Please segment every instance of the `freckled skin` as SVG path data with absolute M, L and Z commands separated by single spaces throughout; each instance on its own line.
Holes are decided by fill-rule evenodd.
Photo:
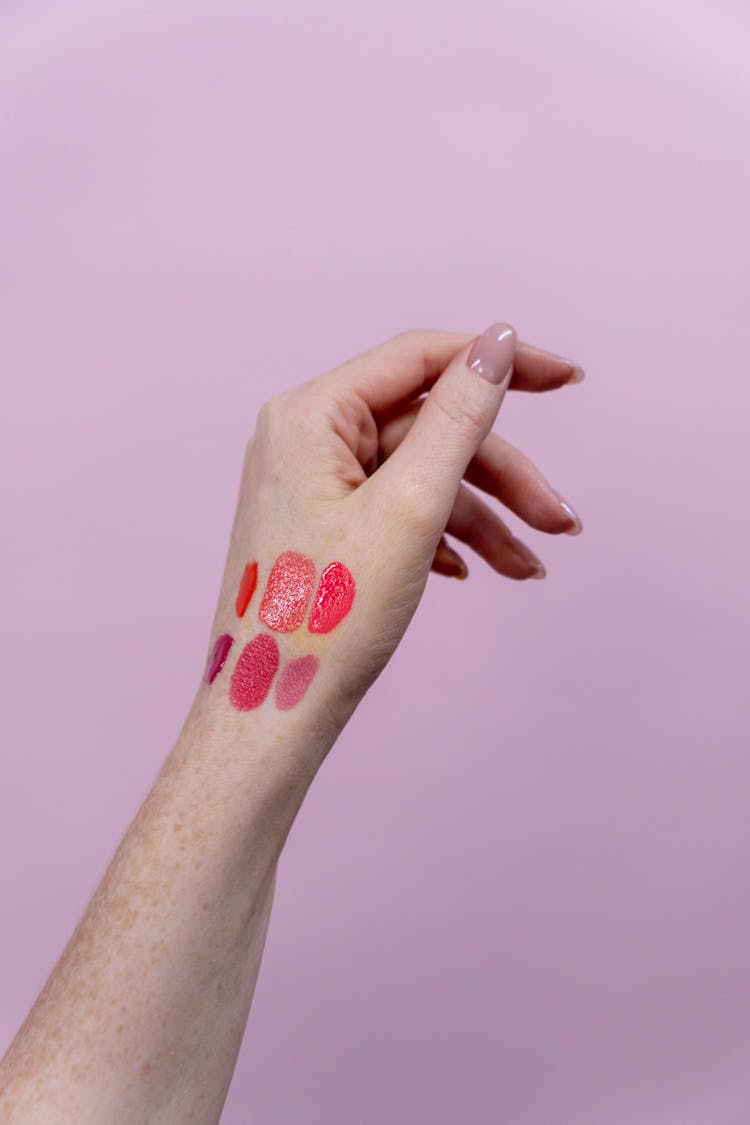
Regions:
M 267 732 L 261 743 L 263 785 L 244 783 L 244 758 L 258 752 L 244 735 L 227 736 L 227 720 L 196 698 L 190 718 L 46 986 L 3 1062 L 14 1076 L 4 1089 L 0 1072 L 0 1120 L 13 1125 L 47 1125 L 54 1119 L 117 1125 L 147 1118 L 142 1106 L 162 1104 L 165 1089 L 172 1090 L 170 1123 L 218 1120 L 253 993 L 271 910 L 278 856 L 309 780 L 309 754 L 325 757 L 334 737 L 327 720 L 283 740 Z M 282 658 L 276 637 L 263 631 L 245 643 L 231 667 L 235 641 L 229 632 L 217 635 L 203 674 L 213 700 L 220 680 L 239 723 L 248 721 L 239 713 L 257 710 L 275 687 L 271 714 L 291 711 L 303 701 L 317 673 L 321 659 L 314 652 Z M 301 628 L 315 583 L 316 567 L 307 556 L 285 551 L 271 570 L 259 614 L 278 632 L 292 632 Z M 311 616 L 311 631 L 331 632 L 352 606 L 355 580 L 339 561 L 323 568 Z M 245 569 L 234 608 L 241 617 L 257 583 L 257 565 Z M 123 1069 L 129 1077 L 112 1102 L 107 1084 L 97 1078 Z M 231 836 L 244 860 L 227 869 L 222 852 Z M 211 1028 L 211 1052 L 206 1051 L 206 1028 Z M 305 757 L 293 746 L 300 735 Z M 258 825 L 248 837 L 244 824 Z M 171 1029 L 165 1045 L 164 1020 Z

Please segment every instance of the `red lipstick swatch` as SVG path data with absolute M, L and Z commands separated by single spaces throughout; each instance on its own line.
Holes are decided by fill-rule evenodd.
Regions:
M 267 634 L 261 633 L 243 648 L 230 681 L 229 697 L 232 704 L 239 710 L 249 710 L 262 704 L 268 693 L 279 664 L 279 650 L 275 639 Z
M 288 710 L 302 699 L 314 677 L 319 664 L 318 658 L 311 654 L 290 661 L 284 668 L 280 679 L 276 687 L 275 698 L 277 707 L 282 710 Z
M 315 566 L 311 559 L 304 555 L 294 552 L 284 552 L 277 559 L 271 571 L 259 611 L 259 618 L 273 630 L 281 632 L 292 632 L 302 623 L 315 580 Z
M 228 634 L 222 634 L 217 638 L 207 662 L 204 673 L 203 678 L 207 684 L 211 684 L 221 670 L 225 662 L 233 643 L 233 638 Z
M 258 566 L 257 561 L 250 564 L 246 564 L 237 595 L 235 606 L 238 617 L 243 617 L 252 596 L 255 590 L 257 582 Z
M 339 562 L 332 562 L 323 571 L 310 614 L 308 625 L 309 631 L 315 633 L 326 633 L 332 630 L 350 611 L 355 595 L 355 582 L 348 568 Z

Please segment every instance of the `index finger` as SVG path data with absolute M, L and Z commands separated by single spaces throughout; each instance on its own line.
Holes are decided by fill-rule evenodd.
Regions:
M 381 413 L 427 392 L 457 353 L 476 338 L 476 334 L 424 329 L 416 329 L 401 333 L 357 355 L 325 376 L 326 380 L 355 390 L 365 401 L 373 413 Z M 509 389 L 536 392 L 551 390 L 570 383 L 580 382 L 584 375 L 582 367 L 570 360 L 520 340 L 517 344 Z

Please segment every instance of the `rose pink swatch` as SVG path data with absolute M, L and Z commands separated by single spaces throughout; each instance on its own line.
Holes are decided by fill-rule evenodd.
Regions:
M 277 707 L 282 710 L 288 710 L 300 701 L 305 694 L 314 677 L 319 665 L 319 660 L 315 655 L 309 654 L 293 660 L 286 665 L 278 682 L 276 688 L 275 698 Z

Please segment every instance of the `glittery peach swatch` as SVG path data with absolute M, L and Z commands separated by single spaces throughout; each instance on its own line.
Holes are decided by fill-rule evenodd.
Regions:
M 259 618 L 270 628 L 279 632 L 291 632 L 298 628 L 304 618 L 306 609 L 315 583 L 315 567 L 313 561 L 307 556 L 294 552 L 284 552 L 277 559 L 270 573 L 259 611 Z

